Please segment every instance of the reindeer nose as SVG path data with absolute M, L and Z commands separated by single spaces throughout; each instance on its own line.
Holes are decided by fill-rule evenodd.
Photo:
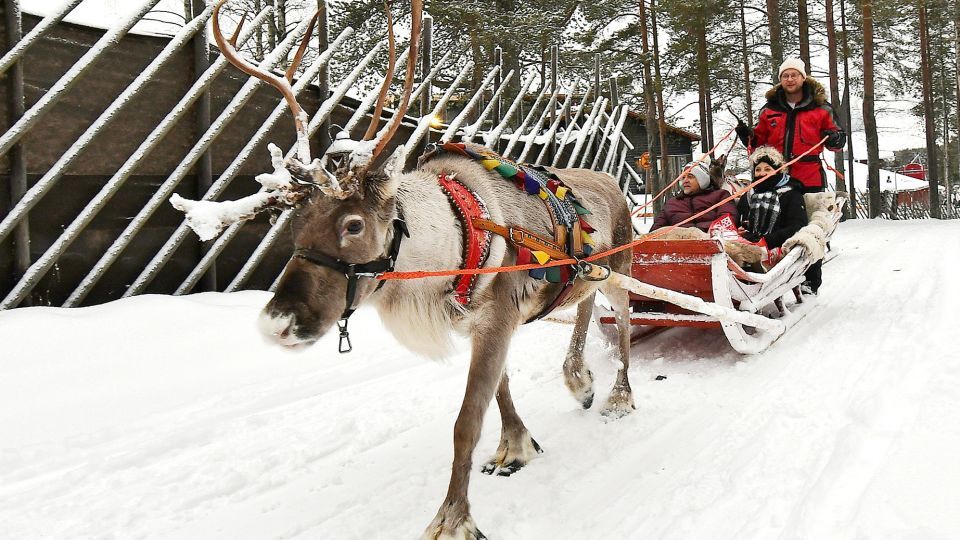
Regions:
M 290 313 L 277 313 L 270 310 L 266 309 L 262 311 L 258 320 L 258 325 L 262 335 L 266 338 L 280 343 L 286 345 L 293 345 L 299 342 L 294 333 L 296 322 L 296 318 L 294 314 Z

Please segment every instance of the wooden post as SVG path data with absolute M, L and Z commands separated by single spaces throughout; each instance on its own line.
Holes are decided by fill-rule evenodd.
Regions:
M 543 48 L 541 51 L 541 55 L 540 78 L 541 88 L 543 88 L 546 84 L 547 56 L 547 51 Z
M 328 13 L 326 0 L 317 0 L 319 14 L 318 23 L 318 52 L 324 52 L 329 46 L 329 30 Z M 320 150 L 317 155 L 321 155 L 332 143 L 330 131 L 330 122 L 328 117 L 321 125 L 318 129 L 317 140 L 317 145 Z M 329 77 L 329 69 L 327 64 L 322 67 L 318 76 L 319 102 L 322 103 L 330 96 Z
M 610 102 L 612 109 L 616 109 L 619 105 L 618 92 L 618 86 L 616 78 L 612 75 L 609 79 L 610 95 Z
M 594 59 L 594 87 L 597 93 L 596 97 L 600 97 L 602 94 L 601 80 L 600 73 L 600 54 L 595 54 Z
M 875 97 L 873 31 L 872 0 L 861 0 L 863 41 L 863 113 L 868 155 L 868 185 L 870 204 L 870 217 L 875 218 L 880 216 L 882 209 L 879 176 L 879 149 L 875 110 Z
M 502 49 L 499 45 L 494 48 L 494 64 L 496 67 L 500 67 L 495 79 L 495 88 L 499 90 L 503 83 L 503 70 Z M 502 106 L 501 108 L 502 99 L 498 96 L 494 105 L 494 119 L 492 123 L 494 126 L 499 124 L 502 118 Z
M 193 49 L 193 79 L 199 77 L 210 65 L 206 33 L 201 31 L 196 34 L 192 41 Z M 201 155 L 196 164 L 197 184 L 198 196 L 202 197 L 210 188 L 213 182 L 212 154 L 209 149 Z M 198 98 L 195 110 L 195 123 L 198 136 L 209 129 L 211 122 L 211 96 L 210 92 L 204 92 Z M 200 283 L 201 291 L 217 291 L 216 264 L 214 263 L 203 277 Z M 206 8 L 203 0 L 191 0 L 189 12 L 185 4 L 185 21 L 191 20 L 198 15 Z M 196 260 L 201 260 L 208 250 L 212 242 L 201 242 Z
M 798 16 L 800 57 L 806 67 L 809 74 L 812 70 L 810 51 L 809 22 L 809 17 L 807 4 L 807 0 L 798 0 L 797 3 Z
M 550 54 L 551 68 L 551 82 L 554 93 L 556 93 L 558 86 L 558 58 L 559 50 L 557 45 L 552 45 Z M 549 158 L 552 162 L 556 149 L 555 137 L 551 136 L 547 144 L 549 148 Z M 553 126 L 556 120 L 556 102 L 550 112 L 550 125 Z
M 22 62 L 17 61 L 6 71 L 8 102 L 8 127 L 13 125 L 25 114 L 24 78 Z M 11 209 L 22 199 L 28 188 L 24 143 L 20 140 L 10 148 L 10 202 Z M 31 265 L 29 215 L 25 215 L 13 232 L 13 256 L 15 277 L 14 282 L 18 281 L 26 272 Z M 18 0 L 4 0 L 5 21 L 7 40 L 7 50 L 12 49 L 22 37 L 22 27 L 21 14 Z M 28 306 L 34 304 L 28 296 L 21 305 Z
M 657 14 L 658 7 L 655 0 L 651 0 L 650 12 L 651 16 L 651 26 L 653 42 L 653 54 L 655 99 L 657 106 L 658 129 L 660 144 L 660 151 L 662 167 L 660 169 L 658 192 L 676 172 L 670 161 L 670 148 L 667 137 L 667 128 L 663 95 L 663 86 L 661 74 Z M 662 210 L 664 200 L 661 198 L 654 201 L 653 209 L 656 214 Z
M 932 69 L 930 55 L 930 47 L 929 32 L 927 22 L 927 9 L 925 0 L 921 0 L 918 2 L 919 20 L 921 71 L 925 123 L 927 158 L 926 172 L 929 185 L 930 209 L 931 217 L 937 219 L 941 218 L 940 205 L 939 184 L 938 180 L 939 176 L 935 119 L 933 105 L 933 96 Z
M 277 5 L 276 4 L 276 0 L 267 0 L 268 5 L 274 8 L 271 14 L 268 26 L 267 46 L 266 48 L 270 51 L 275 49 L 279 40 L 278 41 L 277 35 L 276 12 Z
M 754 125 L 752 109 L 752 88 L 750 80 L 751 69 L 750 71 L 749 52 L 747 46 L 747 31 L 745 21 L 744 0 L 740 0 L 739 4 L 741 29 L 741 40 L 742 56 L 744 75 L 744 91 L 746 107 L 746 113 L 745 117 L 747 125 L 752 127 Z
M 422 35 L 421 77 L 426 78 L 432 69 L 432 48 L 433 18 L 428 14 L 424 14 L 422 22 L 423 26 Z M 432 87 L 431 83 L 427 80 L 424 90 L 421 94 L 420 101 L 420 116 L 423 117 L 431 112 L 431 105 Z
M 856 195 L 854 165 L 853 144 L 852 121 L 850 91 L 849 58 L 849 49 L 848 34 L 845 15 L 845 0 L 840 0 L 841 12 L 841 28 L 843 36 L 843 41 L 842 45 L 844 61 L 844 95 L 843 99 L 844 103 L 847 138 L 848 188 L 852 207 L 848 209 L 848 219 L 855 219 L 859 217 L 856 208 L 858 199 Z
M 261 24 L 256 27 L 255 42 L 255 52 L 254 57 L 257 62 L 261 62 L 264 57 L 263 29 Z M 263 0 L 254 0 L 254 13 L 260 13 L 263 9 Z
M 950 104 L 953 98 L 952 93 L 952 88 L 947 86 L 946 79 L 946 64 L 941 56 L 939 74 L 942 100 L 943 124 L 942 136 L 943 142 L 943 182 L 946 189 L 946 203 L 950 201 L 951 182 L 950 177 L 950 171 L 951 157 L 950 148 L 951 144 L 950 137 Z M 941 208 L 945 208 L 947 213 L 945 216 L 941 210 L 941 219 L 948 219 L 953 216 L 948 203 L 945 207 L 941 199 Z M 940 39 L 941 48 L 945 48 L 941 36 Z
M 784 53 L 781 28 L 781 21 L 779 11 L 779 4 L 778 0 L 766 0 L 767 12 L 766 18 L 768 22 L 771 54 L 771 58 L 772 78 L 773 84 L 777 84 L 779 79 L 778 73 L 779 67 L 784 60 Z
M 646 140 L 650 166 L 647 183 L 651 184 L 651 190 L 660 191 L 661 187 L 657 145 L 658 139 L 662 140 L 659 133 L 660 127 L 657 112 L 654 85 L 651 67 L 652 54 L 649 42 L 648 21 L 645 0 L 640 0 L 639 5 L 641 48 L 644 57 L 642 66 L 643 76 L 643 94 L 645 106 L 644 128 L 646 132 Z M 667 150 L 661 142 L 660 154 L 665 155 Z
M 955 89 L 958 99 L 960 99 L 960 6 L 955 5 L 953 11 L 954 37 L 954 59 L 955 67 Z M 954 201 L 953 185 L 949 177 L 947 179 L 947 206 L 951 216 L 957 216 L 957 210 Z M 958 130 L 960 128 L 960 105 L 956 108 Z M 960 142 L 960 135 L 955 140 L 955 142 Z

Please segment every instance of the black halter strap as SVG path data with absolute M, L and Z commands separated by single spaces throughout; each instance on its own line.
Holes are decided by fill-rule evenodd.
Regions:
M 409 233 L 402 216 L 393 220 L 394 234 L 386 256 L 364 263 L 348 263 L 311 248 L 296 248 L 292 257 L 297 257 L 317 265 L 329 268 L 341 273 L 347 278 L 346 307 L 338 323 L 340 338 L 339 353 L 347 353 L 352 351 L 352 345 L 350 341 L 348 329 L 348 318 L 357 310 L 354 306 L 358 282 L 361 277 L 375 278 L 380 275 L 394 270 L 403 236 L 409 237 Z M 379 290 L 386 282 L 381 280 L 376 287 L 375 292 Z

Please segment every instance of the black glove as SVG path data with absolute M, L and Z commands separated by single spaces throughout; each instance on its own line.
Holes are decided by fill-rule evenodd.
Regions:
M 750 242 L 755 243 L 759 241 L 761 237 L 753 232 L 748 231 L 743 233 L 742 238 Z
M 735 130 L 739 138 L 744 145 L 745 146 L 749 146 L 754 134 L 753 129 L 748 126 L 739 120 Z
M 827 137 L 825 143 L 828 148 L 839 149 L 843 147 L 846 141 L 844 132 L 836 130 L 829 129 L 821 131 L 821 137 Z

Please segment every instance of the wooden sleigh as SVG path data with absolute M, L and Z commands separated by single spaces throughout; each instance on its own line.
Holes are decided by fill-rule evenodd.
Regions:
M 651 297 L 630 292 L 630 324 L 634 327 L 633 340 L 638 341 L 673 327 L 691 327 L 722 330 L 733 348 L 744 355 L 762 352 L 805 315 L 812 302 L 799 290 L 806 271 L 816 260 L 804 247 L 794 248 L 766 273 L 749 272 L 743 269 L 725 253 L 721 242 L 717 240 L 660 240 L 652 239 L 634 247 L 631 271 L 631 278 L 667 292 Z M 782 322 L 782 324 L 751 324 L 741 316 L 739 321 L 725 315 L 730 309 Z M 831 213 L 832 225 L 828 240 L 841 216 L 842 201 L 838 200 Z M 600 324 L 616 324 L 612 314 L 602 314 L 599 319 Z M 674 303 L 681 300 L 686 307 Z

